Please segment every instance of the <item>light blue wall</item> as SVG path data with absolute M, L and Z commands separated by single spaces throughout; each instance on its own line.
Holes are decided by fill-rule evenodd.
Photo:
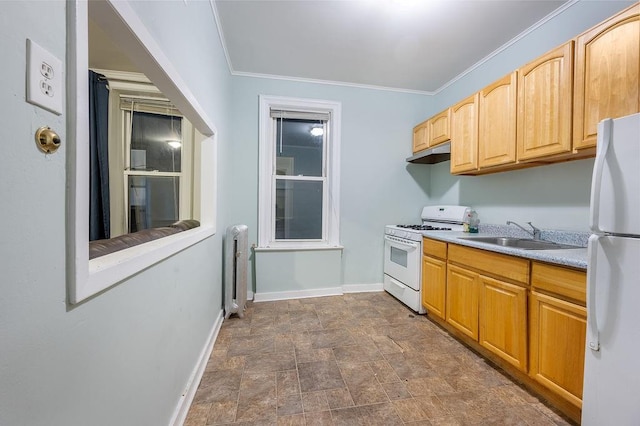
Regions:
M 258 161 L 258 98 L 260 94 L 338 101 L 342 103 L 340 240 L 344 248 L 341 270 L 343 284 L 363 284 L 380 283 L 382 279 L 382 237 L 385 224 L 400 222 L 414 222 L 419 219 L 421 207 L 428 203 L 429 168 L 405 164 L 405 159 L 410 153 L 413 126 L 420 121 L 429 105 L 430 99 L 426 96 L 349 87 L 286 81 L 282 80 L 244 77 L 233 77 L 233 137 L 232 158 L 234 174 L 231 184 L 234 194 L 234 201 L 229 207 L 228 216 L 249 226 L 251 243 L 257 243 Z M 286 256 L 282 256 L 281 268 L 291 268 L 286 262 Z
M 0 49 L 9 60 L 4 61 L 0 89 L 0 113 L 3 119 L 0 135 L 5 150 L 0 159 L 0 191 L 3 201 L 0 217 L 3 228 L 0 246 L 2 277 L 0 281 L 0 425 L 165 425 L 170 419 L 221 306 L 221 237 L 217 235 L 154 266 L 73 309 L 66 306 L 65 235 L 67 138 L 66 115 L 57 116 L 26 103 L 24 82 L 26 38 L 32 39 L 65 61 L 66 37 L 65 1 L 16 1 L 3 3 L 0 18 Z M 187 5 L 181 2 L 141 2 L 134 5 L 138 13 L 207 113 L 219 128 L 220 157 L 225 157 L 229 144 L 228 110 L 231 82 L 208 2 L 190 1 Z M 45 155 L 37 150 L 33 138 L 35 129 L 47 124 L 61 134 L 63 145 L 57 154 Z M 42 25 L 42 16 L 47 16 L 46 25 Z M 219 229 L 227 225 L 222 218 Z
M 454 177 L 449 174 L 449 161 L 432 167 L 429 192 L 433 200 L 442 203 L 471 205 L 477 208 L 482 223 L 503 223 L 507 220 L 530 221 L 544 228 L 588 231 L 589 195 L 593 160 L 581 160 L 572 162 L 477 177 Z M 434 97 L 431 114 L 439 111 L 474 93 L 504 75 L 514 70 L 551 49 L 569 40 L 628 6 L 633 2 L 606 1 L 580 1 L 573 4 L 563 12 L 456 82 Z
M 261 251 L 255 254 L 256 270 L 260 272 L 256 279 L 257 292 L 264 298 L 273 299 L 273 293 L 290 292 L 296 292 L 298 297 L 306 291 L 330 288 L 334 289 L 342 286 L 341 269 L 341 250 L 325 250 L 313 251 L 297 250 L 295 251 Z

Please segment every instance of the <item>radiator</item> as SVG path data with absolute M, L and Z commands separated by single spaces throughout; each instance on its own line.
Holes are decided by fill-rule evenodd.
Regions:
M 225 304 L 225 319 L 229 318 L 230 314 L 236 313 L 241 319 L 244 315 L 244 311 L 247 297 L 248 246 L 248 227 L 245 225 L 232 225 L 227 228 L 225 242 L 225 278 L 224 282 Z

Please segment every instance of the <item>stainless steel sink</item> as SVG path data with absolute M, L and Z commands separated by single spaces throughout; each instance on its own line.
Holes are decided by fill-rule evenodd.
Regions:
M 556 243 L 548 241 L 509 237 L 459 237 L 459 239 L 480 242 L 490 244 L 527 250 L 546 250 L 569 249 L 573 249 L 584 248 L 582 247 Z

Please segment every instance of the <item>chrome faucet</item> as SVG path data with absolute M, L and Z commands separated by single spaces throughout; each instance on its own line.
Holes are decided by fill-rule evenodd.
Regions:
M 515 222 L 511 221 L 507 221 L 506 224 L 509 225 L 514 225 L 518 227 L 532 236 L 534 240 L 540 240 L 541 234 L 541 230 L 533 225 L 532 226 L 532 222 L 527 222 L 527 223 L 533 230 L 534 231 L 530 231 L 526 229 L 522 226 Z

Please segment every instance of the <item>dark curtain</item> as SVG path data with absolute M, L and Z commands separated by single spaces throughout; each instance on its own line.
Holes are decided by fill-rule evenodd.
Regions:
M 108 80 L 102 75 L 89 70 L 89 125 L 90 133 L 89 137 L 90 151 L 90 210 L 89 231 L 90 241 L 110 238 L 110 212 L 109 189 L 108 140 L 108 103 L 109 97 Z

